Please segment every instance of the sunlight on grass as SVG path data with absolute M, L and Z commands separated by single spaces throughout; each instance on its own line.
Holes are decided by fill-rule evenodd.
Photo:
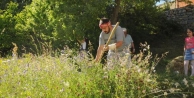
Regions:
M 143 48 L 141 50 L 139 54 L 132 56 L 132 64 L 130 68 L 123 67 L 125 63 L 121 63 L 125 58 L 125 57 L 118 59 L 121 61 L 114 63 L 114 68 L 111 70 L 105 70 L 103 67 L 106 65 L 98 63 L 93 63 L 91 58 L 89 58 L 86 54 L 81 56 L 78 52 L 68 49 L 62 55 L 58 56 L 53 56 L 47 55 L 37 56 L 30 54 L 23 54 L 23 57 L 16 59 L 8 60 L 1 58 L 0 61 L 0 97 L 5 98 L 9 98 L 16 97 L 21 98 L 25 97 L 38 98 L 43 97 L 56 98 L 54 97 L 63 98 L 117 98 L 115 97 L 124 98 L 142 98 L 140 97 L 152 98 L 165 97 L 182 94 L 183 97 L 188 96 L 194 93 L 184 91 L 183 85 L 186 85 L 186 87 L 193 86 L 194 82 L 192 82 L 186 78 L 179 83 L 179 81 L 174 82 L 167 79 L 160 81 L 158 76 L 155 72 L 155 67 L 158 63 L 165 55 L 163 57 L 153 56 L 149 50 L 150 46 L 146 44 L 141 44 Z

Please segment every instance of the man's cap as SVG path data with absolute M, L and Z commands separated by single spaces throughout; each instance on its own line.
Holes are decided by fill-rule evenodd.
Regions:
M 103 24 L 105 24 L 111 21 L 109 19 L 104 17 L 105 18 L 101 18 L 99 23 L 99 27 L 102 28 L 103 28 Z
M 127 31 L 127 29 L 126 28 L 122 28 L 123 31 Z

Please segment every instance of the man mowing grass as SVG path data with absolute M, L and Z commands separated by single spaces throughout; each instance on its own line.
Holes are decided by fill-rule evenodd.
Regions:
M 113 67 L 113 64 L 110 64 L 110 62 L 118 62 L 118 57 L 124 55 L 123 52 L 124 46 L 124 42 L 125 36 L 123 31 L 121 27 L 119 26 L 118 26 L 115 28 L 114 28 L 115 26 L 116 25 L 111 25 L 111 23 L 109 19 L 107 18 L 101 18 L 99 24 L 99 26 L 102 31 L 100 34 L 99 39 L 99 45 L 97 50 L 97 54 L 95 59 L 95 63 L 96 62 L 100 61 L 102 53 L 104 52 L 102 51 L 108 51 L 107 59 L 108 63 L 107 64 L 107 68 L 109 69 Z M 115 31 L 111 37 L 110 36 L 112 32 L 110 32 L 114 29 L 116 30 Z M 110 40 L 109 43 L 107 43 L 109 37 L 110 39 Z M 106 45 L 107 44 L 109 45 L 106 46 Z

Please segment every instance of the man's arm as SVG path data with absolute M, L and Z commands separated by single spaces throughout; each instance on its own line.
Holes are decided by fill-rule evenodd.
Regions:
M 131 36 L 132 35 L 128 35 L 129 38 L 130 36 L 131 46 L 131 50 L 132 48 L 131 52 L 134 53 L 135 52 L 135 48 L 133 40 Z
M 108 51 L 109 50 L 109 46 L 107 47 L 103 47 L 106 45 L 100 45 L 97 50 L 96 59 L 95 57 L 95 62 L 98 62 L 103 51 Z M 116 48 L 120 47 L 121 45 L 122 47 L 123 41 L 118 41 L 116 44 Z
M 135 49 L 133 41 L 131 44 L 132 52 L 133 54 L 135 51 Z
M 186 47 L 186 41 L 184 44 L 184 48 L 183 55 L 185 55 Z
M 184 44 L 184 53 L 186 49 L 186 41 Z
M 106 47 L 103 48 L 104 51 L 112 50 L 116 50 L 115 49 L 120 47 L 121 45 L 122 47 L 123 41 L 118 41 L 118 42 L 111 44 Z
M 122 47 L 123 41 L 118 41 L 116 44 L 116 48 L 119 48 L 121 45 Z
M 183 50 L 183 55 L 185 55 L 185 53 L 186 47 L 184 43 L 184 49 L 183 47 L 184 52 Z

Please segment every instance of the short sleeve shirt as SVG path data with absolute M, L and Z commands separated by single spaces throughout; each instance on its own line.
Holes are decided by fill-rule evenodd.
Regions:
M 119 26 L 118 26 L 115 31 L 115 32 L 112 37 L 109 43 L 110 44 L 115 43 L 119 41 L 123 41 L 122 47 L 121 45 L 118 49 L 117 47 L 117 50 L 118 52 L 123 51 L 124 47 L 124 40 L 125 38 L 124 33 L 121 27 Z M 108 40 L 108 39 L 110 35 L 110 33 L 107 34 L 103 32 L 102 31 L 99 37 L 99 45 L 105 45 Z M 113 27 L 115 26 L 114 24 Z M 114 52 L 113 50 L 112 52 Z
M 189 49 L 194 48 L 194 37 L 186 37 L 185 40 L 185 45 L 186 49 Z
M 131 44 L 133 41 L 132 37 L 128 34 L 127 33 L 127 37 L 126 35 L 124 42 L 125 40 L 125 47 L 129 47 L 129 45 L 131 49 Z

